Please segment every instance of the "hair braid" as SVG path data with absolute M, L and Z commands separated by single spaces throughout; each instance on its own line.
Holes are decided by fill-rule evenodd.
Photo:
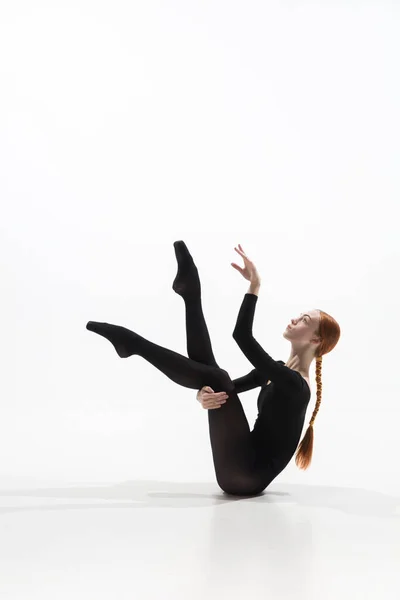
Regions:
M 317 395 L 317 401 L 307 430 L 297 450 L 295 461 L 297 466 L 303 470 L 307 469 L 311 462 L 313 452 L 314 432 L 313 425 L 319 410 L 322 398 L 322 381 L 321 377 L 322 365 L 322 356 L 316 357 L 316 373 Z
M 339 339 L 341 334 L 340 327 L 336 320 L 330 315 L 325 312 L 318 309 L 320 313 L 320 323 L 318 329 L 315 333 L 320 337 L 321 341 L 315 351 L 316 363 L 316 374 L 317 398 L 315 407 L 305 435 L 297 449 L 296 458 L 296 465 L 301 469 L 307 469 L 311 462 L 313 452 L 314 432 L 314 423 L 320 407 L 322 396 L 322 381 L 321 377 L 322 365 L 322 356 L 332 351 Z

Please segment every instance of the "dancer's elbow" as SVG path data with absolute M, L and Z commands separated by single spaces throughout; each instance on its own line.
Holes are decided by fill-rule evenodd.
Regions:
M 241 349 L 251 347 L 254 343 L 254 338 L 252 334 L 253 333 L 248 332 L 238 331 L 235 330 L 232 335 L 233 338 L 237 344 Z
M 235 329 L 232 334 L 233 339 L 237 342 L 239 343 L 241 340 L 245 340 L 250 338 L 249 334 L 245 332 L 241 332 L 240 330 Z

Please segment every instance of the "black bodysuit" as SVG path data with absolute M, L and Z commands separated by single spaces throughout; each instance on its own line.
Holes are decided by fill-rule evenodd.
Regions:
M 174 289 L 184 299 L 186 313 L 187 357 L 149 341 L 135 332 L 124 327 L 101 322 L 89 321 L 86 328 L 108 339 L 114 346 L 119 356 L 124 358 L 138 354 L 179 385 L 198 390 L 205 386 L 211 386 L 215 392 L 225 391 L 229 397 L 219 409 L 207 410 L 211 446 L 216 478 L 221 489 L 232 495 L 253 495 L 261 493 L 286 466 L 294 454 L 300 439 L 310 396 L 309 386 L 300 373 L 289 368 L 281 361 L 276 361 L 269 356 L 253 337 L 252 330 L 255 308 L 258 298 L 255 294 L 245 293 L 232 336 L 255 369 L 243 377 L 232 380 L 227 371 L 219 367 L 215 360 L 202 309 L 200 286 L 196 267 L 183 242 L 178 242 L 185 253 L 181 260 L 184 267 L 177 273 L 185 283 L 192 278 L 192 286 L 187 292 L 179 291 L 186 288 L 172 285 Z M 261 390 L 258 399 L 258 416 L 251 431 L 238 394 L 259 386 Z
M 280 360 L 276 361 L 267 354 L 253 337 L 252 331 L 255 309 L 258 298 L 255 294 L 246 294 L 242 302 L 233 336 L 240 348 L 249 360 L 256 368 L 246 375 L 233 381 L 236 393 L 240 393 L 261 386 L 261 390 L 257 399 L 258 415 L 251 434 L 256 450 L 256 463 L 261 469 L 264 464 L 270 473 L 270 481 L 280 473 L 293 457 L 300 440 L 311 392 L 308 384 L 300 373 L 285 366 L 284 362 Z M 267 380 L 272 381 L 267 386 Z

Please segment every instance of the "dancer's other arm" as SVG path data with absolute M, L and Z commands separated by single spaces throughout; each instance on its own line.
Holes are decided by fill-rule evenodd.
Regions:
M 266 382 L 264 376 L 254 369 L 242 377 L 231 380 L 234 385 L 234 390 L 237 394 L 245 392 L 261 386 Z M 218 401 L 220 397 L 226 394 L 226 392 L 214 392 L 209 386 L 205 386 L 199 390 L 196 397 L 198 401 L 202 402 L 204 400 Z
M 247 374 L 241 377 L 231 380 L 235 387 L 235 391 L 237 394 L 251 390 L 257 387 L 261 387 L 266 382 L 265 378 L 262 373 L 258 372 L 257 369 L 253 369 Z
M 223 391 L 219 392 L 215 392 L 211 387 L 207 386 L 203 386 L 197 393 L 196 398 L 201 404 L 203 408 L 208 410 L 220 408 L 228 399 L 228 395 Z
M 209 386 L 203 386 L 197 393 L 196 398 L 202 405 L 206 409 L 213 409 L 218 408 L 221 404 L 225 403 L 229 396 L 225 391 L 216 392 Z M 235 392 L 238 394 L 261 386 L 264 382 L 262 378 L 255 368 L 251 372 L 243 376 L 232 381 L 235 386 Z

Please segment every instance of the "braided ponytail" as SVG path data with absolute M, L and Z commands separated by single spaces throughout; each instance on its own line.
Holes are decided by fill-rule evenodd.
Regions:
M 340 326 L 335 319 L 324 311 L 319 310 L 320 314 L 320 321 L 318 329 L 315 333 L 322 339 L 316 350 L 316 371 L 317 399 L 315 407 L 305 435 L 297 449 L 295 462 L 298 467 L 304 470 L 308 468 L 311 462 L 313 452 L 314 432 L 313 426 L 320 407 L 322 396 L 322 383 L 321 379 L 322 363 L 322 356 L 328 353 L 336 346 L 341 334 Z
M 317 401 L 307 430 L 297 450 L 295 461 L 297 466 L 301 469 L 306 470 L 311 462 L 313 451 L 314 431 L 313 426 L 320 407 L 322 396 L 322 383 L 321 379 L 322 361 L 322 356 L 316 358 L 316 370 L 317 392 Z

